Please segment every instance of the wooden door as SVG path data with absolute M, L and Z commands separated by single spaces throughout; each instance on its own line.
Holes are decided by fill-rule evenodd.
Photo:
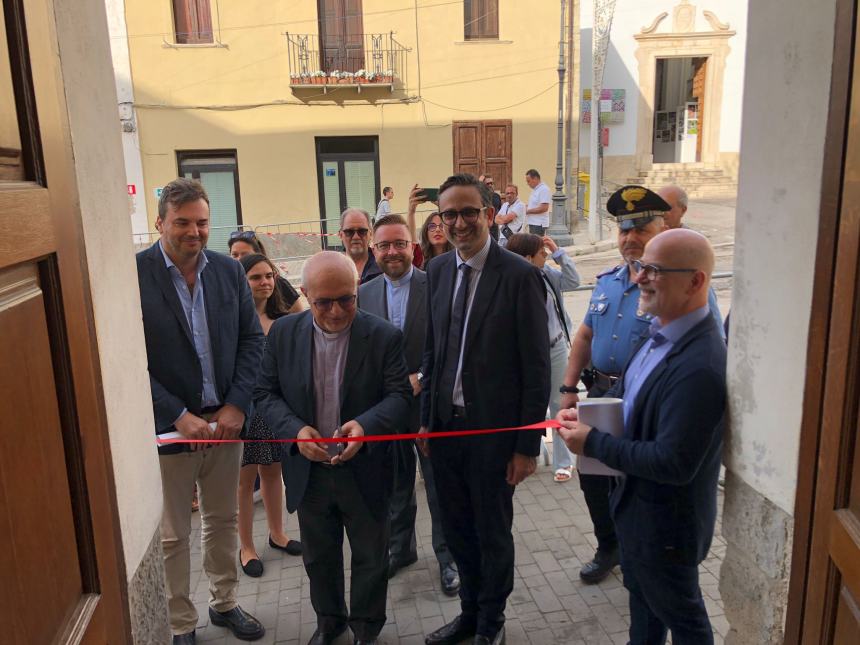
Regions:
M 366 68 L 364 57 L 364 46 L 362 4 L 361 0 L 318 0 L 319 36 L 324 70 L 328 72 L 336 70 L 354 72 Z
M 92 317 L 70 134 L 67 121 L 52 0 L 22 0 L 2 0 L 0 19 L 0 205 L 0 417 L 0 615 L 4 643 L 122 643 L 131 640 L 121 545 Z
M 816 285 L 811 316 L 795 520 L 794 546 L 786 627 L 786 643 L 833 643 L 839 645 L 860 643 L 860 66 L 860 48 L 855 48 L 856 0 L 839 0 L 822 190 L 822 205 L 816 261 Z
M 502 190 L 512 179 L 512 122 L 508 120 L 489 120 L 485 121 L 455 121 L 452 126 L 454 159 L 453 163 L 454 173 L 468 173 L 478 176 L 483 174 L 494 177 L 496 189 Z

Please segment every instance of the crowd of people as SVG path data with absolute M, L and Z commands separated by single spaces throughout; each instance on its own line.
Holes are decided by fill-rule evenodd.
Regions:
M 209 198 L 198 181 L 178 178 L 162 189 L 156 224 L 161 239 L 136 257 L 157 436 L 173 431 L 187 442 L 158 444 L 165 507 L 160 528 L 173 643 L 194 644 L 198 617 L 190 590 L 191 501 L 196 487 L 201 515 L 203 568 L 209 580 L 209 620 L 244 640 L 262 639 L 266 629 L 236 602 L 239 569 L 255 578 L 264 572 L 252 535 L 254 483 L 258 478 L 272 547 L 303 559 L 318 624 L 309 644 L 330 644 L 349 628 L 355 643 L 375 643 L 386 620 L 387 580 L 416 561 L 416 472 L 420 468 L 432 523 L 432 540 L 442 592 L 460 597 L 460 615 L 424 638 L 428 645 L 505 643 L 505 607 L 514 584 L 513 497 L 517 485 L 535 472 L 539 455 L 548 453 L 541 430 L 526 429 L 486 434 L 469 431 L 527 426 L 554 419 L 552 478 L 561 484 L 573 478 L 573 454 L 593 457 L 621 475 L 578 475 L 597 538 L 597 553 L 579 572 L 584 583 L 599 583 L 620 562 L 631 605 L 630 643 L 664 643 L 669 630 L 676 645 L 714 642 L 696 573 L 713 536 L 725 406 L 725 340 L 710 281 L 715 257 L 707 239 L 682 225 L 687 196 L 675 185 L 655 193 L 642 186 L 625 186 L 606 203 L 617 222 L 621 264 L 600 274 L 583 323 L 574 331 L 562 294 L 579 286 L 581 277 L 569 256 L 546 234 L 551 193 L 534 169 L 525 178 L 532 191 L 526 205 L 519 200 L 517 185 L 506 185 L 503 202 L 492 177 L 455 174 L 432 193 L 413 185 L 406 217 L 391 212 L 389 187 L 376 215 L 351 207 L 341 214 L 339 233 L 344 252 L 321 251 L 303 263 L 300 293 L 280 273 L 253 231 L 237 231 L 229 238 L 230 257 L 208 250 Z M 620 435 L 579 421 L 579 381 L 591 397 L 622 399 L 624 427 Z M 287 511 L 298 513 L 300 541 L 283 530 L 284 489 Z M 343 532 L 352 552 L 349 599 L 344 592 Z M 427 201 L 437 207 L 417 226 L 417 208 Z M 404 432 L 420 436 L 415 440 L 375 440 Z

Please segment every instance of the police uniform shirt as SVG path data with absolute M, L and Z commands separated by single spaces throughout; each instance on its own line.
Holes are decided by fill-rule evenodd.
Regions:
M 639 310 L 639 292 L 638 285 L 631 281 L 628 266 L 625 264 L 599 275 L 583 322 L 594 332 L 591 347 L 591 359 L 593 367 L 602 372 L 612 375 L 619 375 L 643 334 L 647 334 L 648 329 L 653 316 Z

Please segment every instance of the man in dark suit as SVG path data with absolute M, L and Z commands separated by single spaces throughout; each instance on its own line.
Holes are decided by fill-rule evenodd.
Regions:
M 180 178 L 164 186 L 159 201 L 156 226 L 162 236 L 154 246 L 137 254 L 138 277 L 153 404 L 156 434 L 174 431 L 186 439 L 237 439 L 248 417 L 262 349 L 262 332 L 242 266 L 231 258 L 205 250 L 209 229 L 209 203 L 205 190 L 198 182 Z M 238 443 L 204 447 L 200 444 L 174 444 L 159 448 L 164 504 L 161 533 L 173 643 L 194 644 L 198 615 L 190 596 L 190 560 L 191 504 L 195 483 L 198 487 L 203 531 L 203 560 L 211 591 L 209 618 L 214 624 L 229 627 L 237 637 L 247 640 L 260 639 L 266 632 L 260 623 L 237 606 L 237 492 L 242 445 Z
M 303 291 L 310 304 L 310 311 L 281 318 L 272 325 L 254 398 L 258 411 L 278 438 L 315 440 L 324 437 L 356 437 L 393 433 L 406 426 L 412 393 L 403 356 L 402 334 L 388 322 L 355 309 L 358 276 L 353 262 L 343 254 L 325 251 L 307 260 L 302 273 Z M 326 443 L 311 441 L 291 444 L 286 450 L 282 468 L 287 485 L 287 507 L 290 512 L 298 511 L 305 567 L 310 581 L 311 602 L 317 615 L 317 629 L 309 643 L 316 645 L 330 644 L 350 625 L 357 643 L 374 643 L 386 620 L 388 507 L 393 475 L 390 444 L 377 442 Z M 344 599 L 342 541 L 345 528 L 352 551 L 352 573 L 349 614 Z
M 714 263 L 713 251 L 705 237 L 688 229 L 676 229 L 659 234 L 647 244 L 641 260 L 633 262 L 640 293 L 640 308 L 656 317 L 647 336 L 631 357 L 619 381 L 605 396 L 623 398 L 624 432 L 620 438 L 579 423 L 576 409 L 561 410 L 558 418 L 566 428 L 559 430 L 571 451 L 595 458 L 625 474 L 612 492 L 610 506 L 620 545 L 624 583 L 630 594 L 631 623 L 629 635 L 632 645 L 664 644 L 669 629 L 675 645 L 712 645 L 713 635 L 698 583 L 698 565 L 708 554 L 716 518 L 716 497 L 723 438 L 726 398 L 726 348 L 717 323 L 708 310 L 708 286 Z
M 524 259 L 501 248 L 491 238 L 488 231 L 495 214 L 488 188 L 473 176 L 461 174 L 450 177 L 439 188 L 439 210 L 448 237 L 455 249 L 432 260 L 428 266 L 428 323 L 421 411 L 422 432 L 464 429 L 501 428 L 541 422 L 545 418 L 550 391 L 550 359 L 545 287 L 539 270 Z M 430 645 L 453 644 L 474 636 L 474 644 L 504 643 L 504 607 L 513 586 L 514 560 L 512 499 L 515 486 L 534 472 L 541 439 L 540 431 L 518 431 L 471 437 L 422 440 L 423 449 L 429 449 L 442 509 L 442 519 L 446 540 L 461 573 L 461 615 L 424 639 Z
M 420 370 L 425 345 L 427 321 L 426 274 L 413 266 L 413 246 L 409 227 L 405 219 L 399 215 L 386 215 L 375 222 L 373 230 L 373 253 L 384 275 L 358 287 L 359 308 L 389 321 L 403 331 L 405 356 L 413 393 L 408 432 L 417 432 L 420 422 L 419 407 L 423 376 Z M 416 448 L 412 441 L 401 441 L 393 444 L 394 468 L 394 481 L 390 512 L 389 578 L 393 577 L 398 570 L 417 561 L 415 526 L 417 507 L 415 491 L 416 465 Z M 459 576 L 454 562 L 445 542 L 430 460 L 421 452 L 418 456 L 423 475 L 432 525 L 432 544 L 439 564 L 442 589 L 446 595 L 455 595 L 460 588 Z

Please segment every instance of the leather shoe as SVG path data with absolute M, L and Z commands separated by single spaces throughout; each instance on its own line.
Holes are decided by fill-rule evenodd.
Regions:
M 582 581 L 588 584 L 595 584 L 600 582 L 606 578 L 615 566 L 619 564 L 619 559 L 618 550 L 614 548 L 611 552 L 607 552 L 598 550 L 592 560 L 584 565 L 581 569 L 579 575 Z
M 460 580 L 457 568 L 453 562 L 445 565 L 440 565 L 440 579 L 443 593 L 448 596 L 455 596 L 458 592 L 460 588 Z
M 188 633 L 179 635 L 174 635 L 172 641 L 173 645 L 196 645 L 196 636 L 194 631 Z
M 330 645 L 342 634 L 346 631 L 347 626 L 343 625 L 340 629 L 334 632 L 324 632 L 317 628 L 308 643 L 308 645 Z
M 389 555 L 388 576 L 389 579 L 393 578 L 397 571 L 417 562 L 418 558 L 417 553 L 412 553 L 405 556 Z
M 241 558 L 240 561 L 241 567 L 244 573 L 250 577 L 258 578 L 262 576 L 264 572 L 264 567 L 262 561 L 256 558 L 254 558 L 245 563 L 241 563 Z
M 494 637 L 491 638 L 480 634 L 476 635 L 473 641 L 473 645 L 505 645 L 505 631 L 504 627 L 501 627 Z
M 257 640 L 263 637 L 265 633 L 265 629 L 257 619 L 244 611 L 238 606 L 226 612 L 218 612 L 209 606 L 209 618 L 213 625 L 229 628 L 235 637 L 240 640 L 252 641 Z
M 425 645 L 456 645 L 465 639 L 474 637 L 476 633 L 477 621 L 475 617 L 465 617 L 462 613 L 454 619 L 454 620 L 435 631 L 425 637 Z

